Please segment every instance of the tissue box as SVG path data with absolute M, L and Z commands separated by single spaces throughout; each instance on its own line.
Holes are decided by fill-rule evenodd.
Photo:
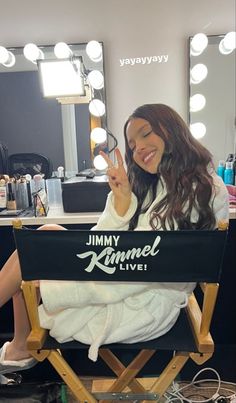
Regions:
M 92 180 L 85 177 L 74 177 L 67 180 L 62 183 L 62 195 L 63 207 L 65 212 L 73 213 L 80 212 L 102 212 L 104 209 L 107 197 L 110 190 L 106 175 L 101 176 L 95 176 Z

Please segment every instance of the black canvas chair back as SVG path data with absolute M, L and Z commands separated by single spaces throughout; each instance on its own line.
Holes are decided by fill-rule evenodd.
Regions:
M 92 231 L 88 230 L 46 231 L 38 231 L 26 229 L 15 233 L 16 242 L 22 269 L 22 276 L 23 280 L 46 279 L 90 281 L 107 281 L 164 282 L 198 282 L 205 281 L 214 283 L 219 281 L 226 232 L 220 231 L 115 231 Z
M 216 299 L 227 235 L 227 231 L 98 231 L 77 230 L 57 231 L 40 231 L 25 229 L 15 230 L 15 238 L 21 266 L 23 282 L 22 286 L 32 328 L 28 341 L 28 348 L 32 355 L 40 361 L 47 357 L 80 402 L 96 402 L 124 399 L 144 401 L 149 400 L 158 401 L 190 357 L 198 364 L 202 364 L 212 356 L 214 349 L 214 344 L 209 331 L 211 319 Z M 89 347 L 76 341 L 60 344 L 48 336 L 47 332 L 40 327 L 37 315 L 37 298 L 33 279 L 92 281 L 164 282 L 199 282 L 204 293 L 202 311 L 193 294 L 189 299 L 187 309 L 182 309 L 179 318 L 174 326 L 166 335 L 154 340 L 130 345 L 121 343 L 102 346 L 99 351 L 99 355 L 114 372 L 118 379 L 109 382 L 106 389 L 97 391 L 95 382 L 94 390 L 88 391 L 74 372 L 68 365 L 57 349 L 85 349 Z M 177 351 L 161 375 L 146 389 L 142 379 L 137 380 L 136 375 L 157 350 Z M 126 368 L 113 353 L 118 349 L 139 349 L 137 356 Z

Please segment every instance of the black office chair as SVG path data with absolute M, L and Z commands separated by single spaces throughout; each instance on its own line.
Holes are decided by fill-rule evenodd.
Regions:
M 28 350 L 39 362 L 48 359 L 75 396 L 81 402 L 109 402 L 113 400 L 121 400 L 158 401 L 189 359 L 200 365 L 207 361 L 212 355 L 214 351 L 214 343 L 210 334 L 209 329 L 217 295 L 221 269 L 227 235 L 227 231 L 132 231 L 99 231 L 93 232 L 85 230 L 50 231 L 40 231 L 25 229 L 15 229 L 15 237 L 23 278 L 22 287 L 32 329 L 27 342 Z M 34 281 L 39 279 L 56 280 L 104 281 L 165 282 L 195 282 L 200 283 L 203 293 L 203 304 L 201 310 L 193 293 L 190 297 L 187 307 L 182 309 L 177 321 L 171 330 L 164 335 L 154 340 L 132 344 L 126 344 L 120 343 L 102 346 L 99 350 L 99 355 L 113 371 L 118 378 L 99 383 L 100 390 L 96 390 L 96 382 L 92 391 L 86 389 L 82 382 L 63 357 L 63 350 L 70 349 L 88 349 L 88 346 L 76 341 L 60 344 L 48 335 L 48 331 L 40 327 L 37 306 L 38 305 L 36 287 Z M 158 240 L 158 253 L 153 256 L 147 253 L 146 256 L 135 257 L 131 262 L 145 265 L 145 270 L 134 271 L 126 270 L 119 270 L 119 262 L 112 276 L 96 266 L 91 270 L 85 271 L 90 259 L 82 259 L 79 263 L 76 255 L 92 249 L 86 243 L 90 234 L 102 237 L 113 235 L 119 236 L 118 250 L 125 253 L 133 248 L 141 250 L 145 244 L 152 246 L 154 242 Z M 136 378 L 139 372 L 154 354 L 158 350 L 173 351 L 173 356 L 163 371 L 157 378 L 147 379 Z M 138 350 L 138 354 L 126 368 L 115 354 L 117 350 Z M 102 246 L 92 246 L 93 250 L 97 253 L 102 250 Z M 15 227 L 20 227 L 21 223 L 16 221 Z M 79 372 L 83 374 L 83 361 Z M 223 224 L 221 229 L 226 229 L 227 225 Z
M 51 178 L 52 174 L 53 166 L 52 168 L 52 163 L 49 158 L 43 155 L 36 153 L 16 153 L 18 154 L 13 154 L 8 157 L 8 170 L 10 176 L 23 176 L 29 173 L 33 177 L 34 175 L 39 174 L 43 175 L 45 179 Z

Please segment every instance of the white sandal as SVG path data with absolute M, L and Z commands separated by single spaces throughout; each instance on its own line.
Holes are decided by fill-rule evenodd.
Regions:
M 30 368 L 36 365 L 38 361 L 36 360 L 32 357 L 29 358 L 16 361 L 5 360 L 5 356 L 7 347 L 10 343 L 11 342 L 5 342 L 3 346 L 1 347 L 0 352 L 0 374 L 10 373 L 25 370 Z

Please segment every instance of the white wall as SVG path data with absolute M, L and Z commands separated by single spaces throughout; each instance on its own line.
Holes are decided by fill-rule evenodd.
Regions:
M 235 29 L 235 0 L 98 0 L 2 0 L 1 4 L 0 17 L 0 44 L 4 46 L 23 46 L 28 42 L 34 42 L 38 44 L 53 44 L 61 40 L 70 43 L 86 42 L 92 39 L 103 41 L 105 53 L 105 65 L 109 127 L 119 140 L 121 148 L 123 147 L 123 124 L 125 120 L 135 107 L 144 103 L 157 102 L 167 103 L 174 108 L 186 119 L 188 106 L 187 99 L 188 92 L 187 75 L 188 64 L 187 45 L 188 37 L 198 32 L 203 32 L 207 34 L 221 34 Z M 134 58 L 161 55 L 168 55 L 168 63 L 153 62 L 149 64 L 140 64 L 120 66 L 120 59 Z

